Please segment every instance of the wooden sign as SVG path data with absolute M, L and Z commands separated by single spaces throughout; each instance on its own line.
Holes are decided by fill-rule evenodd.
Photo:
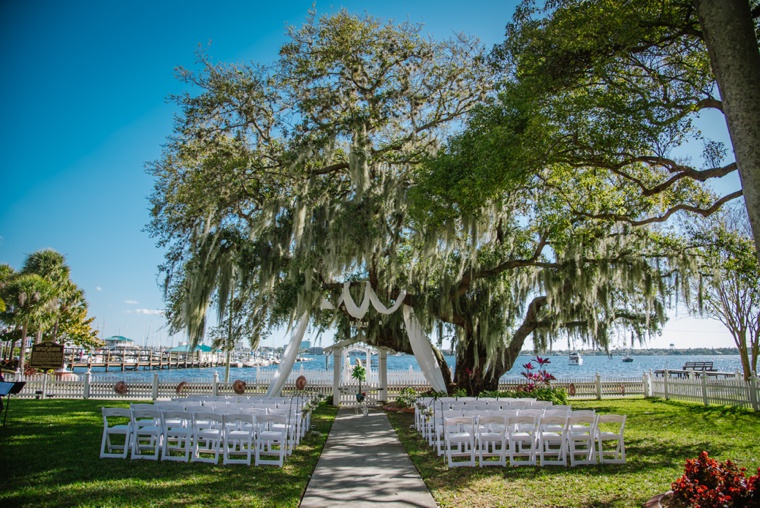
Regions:
M 32 368 L 44 370 L 53 369 L 61 369 L 64 364 L 64 346 L 54 343 L 41 343 L 33 345 L 30 366 Z

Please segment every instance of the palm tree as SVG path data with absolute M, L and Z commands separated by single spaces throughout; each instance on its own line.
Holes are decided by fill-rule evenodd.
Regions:
M 37 274 L 49 282 L 53 291 L 50 308 L 51 313 L 47 317 L 48 324 L 53 324 L 53 342 L 57 337 L 57 332 L 62 313 L 74 306 L 79 298 L 83 298 L 83 294 L 70 279 L 70 268 L 66 263 L 63 255 L 51 249 L 44 249 L 27 256 L 21 271 L 22 274 Z M 37 331 L 36 343 L 40 343 L 43 330 L 41 326 Z
M 25 360 L 25 348 L 28 331 L 32 330 L 36 331 L 41 330 L 48 317 L 55 298 L 53 285 L 41 276 L 33 273 L 22 273 L 12 279 L 7 288 L 7 295 L 12 311 L 10 315 L 11 323 L 21 327 L 22 331 L 21 338 L 21 348 L 18 367 L 23 375 Z

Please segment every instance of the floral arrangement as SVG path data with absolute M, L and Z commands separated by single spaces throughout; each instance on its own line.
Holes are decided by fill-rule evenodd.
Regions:
M 360 359 L 356 359 L 356 364 L 353 368 L 351 373 L 351 377 L 358 380 L 360 382 L 366 380 L 366 369 L 362 364 Z
M 417 391 L 412 387 L 404 387 L 396 398 L 396 403 L 398 407 L 407 408 L 413 407 L 416 400 L 418 396 Z
M 351 377 L 359 381 L 359 389 L 356 395 L 356 400 L 360 403 L 364 401 L 366 396 L 366 392 L 361 392 L 361 382 L 366 379 L 366 368 L 362 365 L 361 360 L 357 358 L 356 360 L 356 364 L 353 368 L 351 373 Z
M 697 459 L 687 460 L 684 475 L 671 485 L 673 495 L 670 501 L 670 506 L 676 508 L 694 507 L 707 508 L 748 508 L 760 506 L 760 467 L 757 475 L 746 478 L 744 474 L 747 468 L 739 468 L 730 460 L 720 463 L 716 460 L 709 457 L 707 452 L 703 451 Z
M 551 381 L 555 380 L 556 378 L 546 370 L 546 365 L 551 363 L 549 359 L 538 356 L 531 360 L 534 361 L 538 364 L 538 369 L 530 361 L 522 367 L 526 370 L 521 374 L 528 380 L 527 391 L 533 391 L 539 385 L 549 386 Z

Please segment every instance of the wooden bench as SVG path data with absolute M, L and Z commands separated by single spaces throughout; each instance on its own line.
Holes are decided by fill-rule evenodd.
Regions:
M 712 372 L 718 370 L 713 367 L 713 361 L 687 361 L 683 366 L 682 370 L 690 370 L 706 372 Z

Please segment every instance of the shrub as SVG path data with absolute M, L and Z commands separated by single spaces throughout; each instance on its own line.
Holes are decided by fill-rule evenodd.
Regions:
M 760 506 L 760 468 L 758 468 L 758 474 L 747 479 L 744 474 L 746 468 L 739 468 L 729 460 L 723 463 L 709 457 L 707 452 L 703 451 L 697 459 L 691 459 L 686 462 L 684 475 L 670 486 L 674 492 L 670 505 L 675 508 L 698 506 L 702 508 L 747 508 Z
M 467 396 L 467 392 L 465 388 L 458 387 L 452 394 L 452 396 L 458 398 Z
M 406 387 L 401 390 L 400 394 L 396 397 L 396 403 L 398 407 L 406 408 L 413 407 L 414 404 L 418 396 L 417 391 L 412 387 Z

